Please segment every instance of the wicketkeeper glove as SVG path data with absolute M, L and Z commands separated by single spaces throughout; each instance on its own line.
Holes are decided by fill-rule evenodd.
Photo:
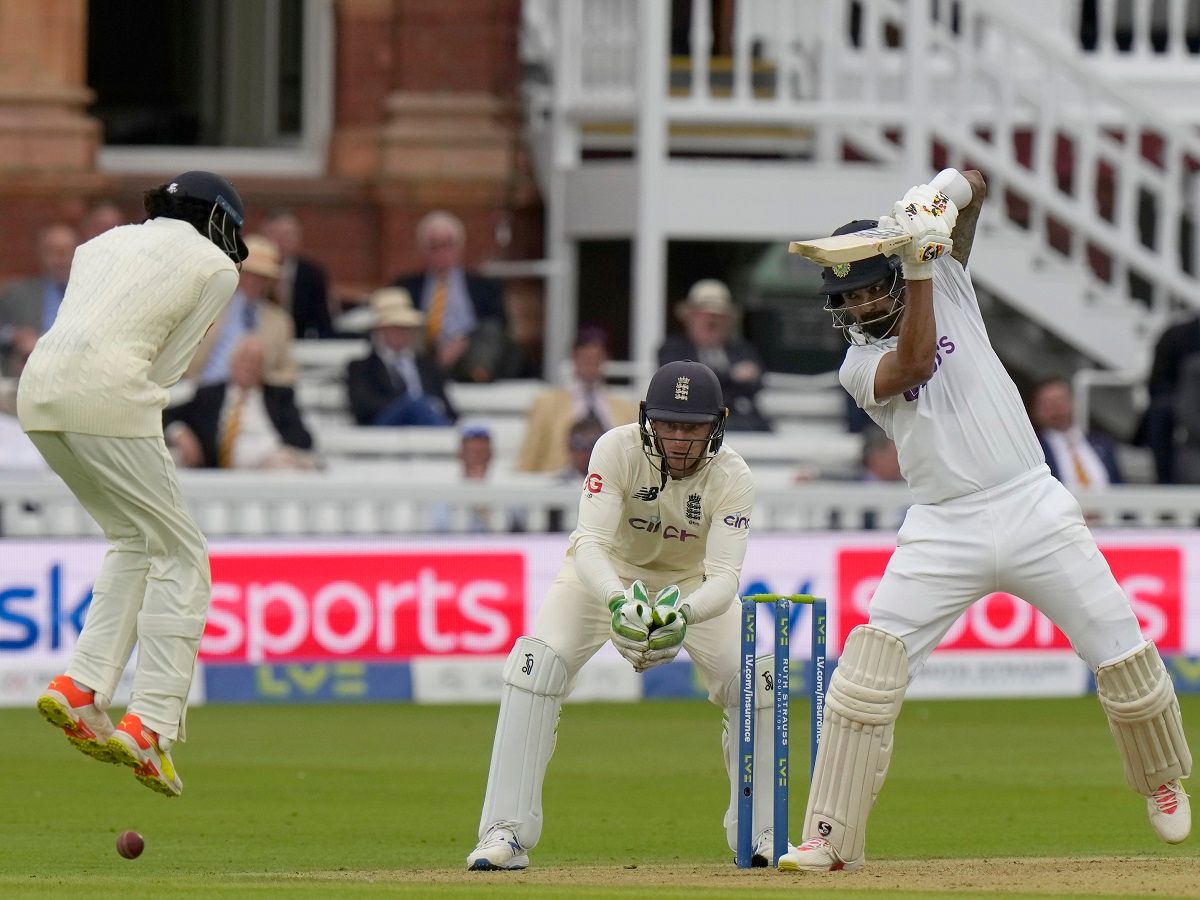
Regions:
M 611 626 L 611 641 L 621 655 L 639 671 L 644 662 L 644 654 L 649 650 L 648 639 L 653 620 L 652 605 L 644 584 L 635 580 L 624 592 L 611 594 L 607 605 L 612 613 Z
M 909 231 L 914 239 L 901 250 L 904 279 L 909 280 L 927 280 L 933 277 L 933 261 L 953 250 L 953 242 L 950 236 L 957 219 L 958 209 L 947 196 L 928 185 L 919 185 L 910 189 L 901 200 L 894 204 L 891 217 L 881 217 L 880 225 L 897 225 Z
M 643 655 L 641 671 L 666 663 L 675 658 L 682 646 L 686 632 L 687 618 L 687 610 L 683 603 L 679 588 L 673 584 L 657 592 L 652 609 L 652 622 L 648 643 L 648 649 Z

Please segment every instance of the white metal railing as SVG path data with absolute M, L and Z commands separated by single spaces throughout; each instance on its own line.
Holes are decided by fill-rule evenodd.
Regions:
M 325 473 L 306 475 L 278 473 L 184 473 L 181 482 L 189 506 L 203 531 L 211 537 L 246 536 L 362 535 L 435 531 L 438 521 L 447 517 L 453 530 L 463 530 L 474 509 L 491 509 L 489 528 L 503 532 L 517 519 L 527 531 L 546 531 L 553 521 L 564 530 L 574 526 L 579 498 L 579 486 L 536 484 L 533 479 L 497 481 L 483 486 L 418 482 L 393 476 Z M 912 500 L 902 483 L 813 482 L 758 492 L 752 527 L 764 531 L 859 529 L 868 514 L 878 523 L 895 523 Z M 5 538 L 27 538 L 100 535 L 95 525 L 58 479 L 48 475 L 0 481 L 0 534 Z M 1172 486 L 1120 486 L 1077 495 L 1092 525 L 1128 527 L 1194 526 L 1200 518 L 1200 488 Z
M 1049 37 L 1013 13 L 1014 4 L 979 0 L 741 0 L 735 3 L 730 56 L 714 54 L 709 0 L 692 0 L 691 45 L 684 73 L 677 65 L 661 107 L 672 151 L 687 150 L 697 130 L 717 128 L 722 137 L 705 152 L 734 155 L 774 134 L 777 148 L 819 168 L 844 166 L 847 146 L 875 164 L 920 178 L 942 164 L 979 166 L 987 172 L 992 192 L 984 223 L 1002 235 L 1032 275 L 1048 269 L 1077 295 L 1058 318 L 1044 314 L 1038 321 L 1103 364 L 1142 371 L 1148 362 L 1148 341 L 1178 307 L 1200 308 L 1200 238 L 1194 239 L 1190 271 L 1179 252 L 1183 220 L 1200 221 L 1200 138 L 1141 96 L 1128 91 L 1078 49 L 1078 33 L 1064 41 L 1062 20 Z M 559 134 L 555 163 L 561 170 L 580 165 L 591 125 L 618 122 L 632 129 L 639 116 L 637 4 L 630 0 L 560 0 L 548 16 L 526 18 L 526 28 L 540 29 L 538 44 L 555 47 L 547 84 L 529 86 L 538 129 Z M 1013 305 L 1046 309 L 1046 300 L 1006 286 L 1002 274 L 986 286 Z M 1078 332 L 1088 330 L 1131 335 L 1106 352 Z M 1172 34 L 1187 33 L 1191 5 L 1179 26 L 1183 3 L 1168 3 Z M 1101 1 L 1100 19 L 1107 23 L 1115 5 Z M 670 161 L 651 158 L 640 165 L 662 167 Z M 1153 3 L 1137 1 L 1137 18 Z M 634 284 L 639 309 L 646 291 Z

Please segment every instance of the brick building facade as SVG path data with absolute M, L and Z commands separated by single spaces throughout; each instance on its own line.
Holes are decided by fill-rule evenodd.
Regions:
M 416 221 L 431 208 L 447 208 L 462 217 L 468 231 L 467 259 L 472 266 L 495 259 L 536 259 L 542 257 L 542 209 L 523 148 L 517 46 L 521 0 L 331 0 L 334 20 L 333 119 L 324 173 L 315 177 L 277 177 L 211 165 L 232 179 L 247 202 L 250 231 L 271 208 L 285 206 L 297 212 L 305 228 L 305 252 L 325 264 L 338 295 L 353 299 L 417 264 L 413 234 Z M 88 84 L 88 0 L 0 0 L 0 247 L 0 280 L 34 272 L 34 238 L 40 226 L 59 221 L 77 222 L 93 199 L 113 198 L 132 219 L 140 213 L 140 192 L 172 172 L 102 172 L 95 161 L 103 139 L 101 125 L 88 111 L 95 97 Z M 534 345 L 539 331 L 540 285 L 512 282 L 509 291 L 514 328 L 523 344 Z

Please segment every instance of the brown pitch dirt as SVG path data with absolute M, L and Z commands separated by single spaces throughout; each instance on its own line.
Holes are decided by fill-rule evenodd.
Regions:
M 733 893 L 748 890 L 784 889 L 793 892 L 901 892 L 948 896 L 1053 896 L 1057 895 L 1112 896 L 1200 897 L 1200 860 L 1194 857 L 1038 858 L 890 860 L 871 861 L 859 872 L 819 874 L 779 873 L 772 870 L 738 870 L 728 865 L 583 866 L 531 869 L 525 872 L 481 873 L 441 869 L 369 873 L 371 882 L 483 887 L 483 883 L 515 887 L 523 885 L 545 889 L 556 885 L 631 890 L 639 887 L 681 889 L 696 888 Z M 303 877 L 333 880 L 362 880 L 366 872 L 305 873 Z

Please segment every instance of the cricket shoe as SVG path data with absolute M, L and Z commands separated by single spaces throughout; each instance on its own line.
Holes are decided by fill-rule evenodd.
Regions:
M 1188 837 L 1191 825 L 1190 804 L 1188 797 L 1177 780 L 1173 780 L 1162 785 L 1151 795 L 1147 798 L 1147 809 L 1151 825 L 1160 838 L 1168 843 L 1175 844 L 1180 843 Z
M 148 788 L 169 797 L 179 796 L 182 791 L 182 783 L 176 771 L 168 748 L 161 746 L 159 736 L 145 726 L 136 714 L 125 714 L 108 743 L 108 747 L 116 762 L 132 767 L 137 780 Z
M 512 827 L 507 824 L 499 823 L 490 827 L 474 850 L 468 855 L 467 868 L 472 871 L 517 870 L 525 869 L 529 863 L 528 853 L 520 844 Z
M 95 706 L 95 692 L 81 689 L 66 674 L 54 677 L 35 703 L 38 711 L 50 724 L 62 729 L 70 743 L 79 750 L 95 759 L 105 762 L 116 762 L 106 744 L 114 732 L 113 725 L 107 714 Z
M 751 862 L 751 868 L 762 868 L 771 866 L 774 852 L 774 842 L 773 827 L 761 831 L 753 843 Z M 737 859 L 736 853 L 733 859 L 736 865 Z
M 812 871 L 816 872 L 853 871 L 862 868 L 864 862 L 863 858 L 851 861 L 843 861 L 828 841 L 822 838 L 814 838 L 794 847 L 790 845 L 787 853 L 780 857 L 778 864 L 778 871 Z

